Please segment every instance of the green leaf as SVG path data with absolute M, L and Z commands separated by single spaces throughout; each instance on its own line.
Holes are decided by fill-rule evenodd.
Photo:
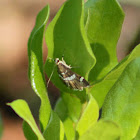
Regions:
M 131 53 L 130 55 L 129 55 L 120 62 L 106 77 L 100 82 L 94 85 L 91 89 L 91 91 L 90 91 L 98 103 L 100 108 L 101 108 L 105 98 L 107 94 L 110 89 L 114 84 L 125 68 L 128 64 L 129 63 L 133 60 L 138 57 L 140 57 L 140 45 L 138 45 Z
M 24 136 L 25 136 L 27 140 L 38 140 L 37 137 L 32 129 L 29 124 L 25 121 L 23 121 L 23 125 L 22 128 L 23 126 Z
M 65 140 L 65 137 L 63 124 L 55 112 L 52 111 L 50 120 L 48 124 L 46 129 L 43 134 L 46 140 Z
M 40 114 L 39 113 L 41 129 L 43 132 L 46 127 L 50 116 L 51 108 L 49 100 L 47 95 L 46 84 L 44 75 L 43 70 L 43 65 L 42 50 L 42 46 L 44 30 L 46 26 L 47 21 L 49 16 L 49 7 L 47 6 L 40 11 L 36 19 L 36 23 L 34 28 L 30 36 L 28 44 L 28 48 L 29 64 L 29 79 L 30 77 L 32 87 L 36 94 L 40 97 L 41 101 Z
M 74 124 L 72 120 L 68 118 L 66 119 L 65 119 L 63 123 L 64 127 L 67 140 L 75 140 L 75 133 Z
M 75 128 L 74 126 L 76 125 L 76 128 L 76 129 L 80 136 L 84 133 L 85 133 L 88 128 L 97 121 L 99 114 L 99 110 L 98 106 L 96 102 L 91 95 L 88 103 L 83 104 L 83 108 L 81 105 L 77 98 L 72 96 L 73 95 L 68 94 L 64 94 L 63 96 L 62 94 L 62 99 L 56 104 L 55 111 L 59 114 L 57 115 L 62 116 L 63 120 L 63 122 L 67 138 L 67 139 L 74 138 L 75 134 Z M 62 108 L 62 112 L 59 111 L 62 106 Z M 77 126 L 76 123 L 76 122 L 79 117 L 79 121 L 77 122 Z M 74 122 L 73 122 L 69 119 L 71 118 Z M 82 107 L 82 111 L 81 112 L 81 107 Z M 71 133 L 71 137 L 69 137 L 70 135 Z M 65 106 L 65 109 L 63 109 L 64 108 Z M 82 116 L 79 116 L 80 115 Z M 73 119 L 74 118 L 76 119 Z
M 0 113 L 0 139 L 2 137 L 3 129 L 3 125 L 1 115 Z
M 135 137 L 140 125 L 140 95 L 139 97 L 140 89 L 140 57 L 139 57 L 130 62 L 124 70 L 120 77 L 119 78 L 113 86 L 109 92 L 105 100 L 103 107 L 102 118 L 106 120 L 111 120 L 115 122 L 121 126 L 123 132 L 122 135 L 121 140 L 130 140 Z
M 68 116 L 68 111 L 66 106 L 62 98 L 60 97 L 56 103 L 54 110 L 55 111 L 62 121 L 64 121 Z
M 91 81 L 95 80 L 94 81 L 101 79 L 117 64 L 116 47 L 120 34 L 124 17 L 124 14 L 120 6 L 116 0 L 88 0 L 85 5 L 85 27 L 88 38 L 93 51 L 97 60 L 97 62 L 95 66 L 91 71 L 89 76 L 89 80 Z
M 101 120 L 100 121 L 90 128 L 80 139 L 81 140 L 119 140 L 121 135 L 121 133 L 120 129 L 114 122 Z
M 78 111 L 76 110 L 75 109 L 76 108 L 78 108 L 77 105 L 77 104 L 71 100 L 69 100 L 69 98 L 67 102 L 70 102 L 67 104 L 65 104 L 64 100 L 64 96 L 63 98 L 59 98 L 59 99 L 56 104 L 54 111 L 55 111 L 62 121 L 64 126 L 65 132 L 67 139 L 68 140 L 73 140 L 75 138 L 75 134 L 74 123 L 69 117 L 69 116 L 74 115 L 74 118 L 79 110 Z M 69 105 L 71 105 L 76 107 L 74 108 L 75 112 L 75 114 L 74 114 L 73 110 L 72 113 L 70 112 L 71 106 Z M 68 99 L 66 97 L 69 95 L 66 95 L 65 99 Z M 68 106 L 69 108 L 69 114 L 68 111 Z M 70 94 L 69 96 L 71 96 Z M 75 98 L 74 96 L 73 98 Z M 74 103 L 74 104 L 74 105 L 73 104 L 71 104 Z M 71 102 L 72 101 L 72 102 L 72 103 Z
M 68 93 L 64 93 L 63 95 L 62 93 L 62 98 L 66 107 L 67 107 L 67 111 L 68 115 L 73 121 L 73 122 L 77 122 L 80 116 L 81 111 L 82 107 L 82 105 L 80 101 L 76 96 L 72 96 L 72 95 Z
M 39 140 L 44 140 L 44 139 L 36 124 L 34 119 L 29 108 L 27 103 L 23 100 L 19 100 L 21 99 L 11 102 L 13 103 L 8 103 L 9 107 L 10 105 L 14 111 L 23 119 L 28 123 L 36 135 Z
M 78 133 L 79 137 L 80 137 L 93 125 L 97 122 L 99 115 L 99 109 L 98 105 L 92 96 L 90 94 L 90 98 L 86 106 L 83 110 L 82 116 L 81 117 L 78 123 L 77 124 L 76 129 Z
M 73 67 L 80 67 L 78 68 L 74 68 L 71 70 L 87 78 L 89 72 L 94 65 L 95 63 L 95 58 L 90 47 L 85 31 L 84 26 L 83 7 L 84 5 L 82 0 L 70 0 L 65 2 L 58 12 L 55 17 L 49 25 L 46 31 L 45 37 L 48 48 L 48 58 L 53 58 L 53 59 L 57 58 L 61 59 L 64 54 L 64 59 L 68 65 L 70 65 Z M 54 61 L 51 59 L 47 59 L 45 66 L 45 70 L 48 76 L 50 76 L 54 68 L 54 72 L 52 77 L 51 80 L 55 85 L 57 87 L 62 91 L 69 93 L 73 92 L 75 91 L 69 89 L 63 82 L 60 78 L 56 69 Z
M 139 129 L 136 136 L 133 140 L 140 140 L 140 127 Z

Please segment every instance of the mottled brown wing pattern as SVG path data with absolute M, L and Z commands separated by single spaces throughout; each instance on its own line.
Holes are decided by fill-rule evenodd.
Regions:
M 58 69 L 58 71 L 59 75 L 66 85 L 75 90 L 81 90 L 79 91 L 84 90 L 82 89 L 89 86 L 89 84 L 84 78 L 72 71 L 71 70 L 71 66 L 67 65 L 64 60 L 62 61 L 60 61 L 57 57 L 55 61 L 56 62 Z
M 66 85 L 75 90 L 81 90 L 79 91 L 83 90 L 84 87 L 88 87 L 89 85 L 89 84 L 84 78 L 77 74 L 71 71 L 71 69 L 69 69 L 64 66 L 59 66 L 58 69 L 59 75 Z M 62 70 L 63 68 L 63 72 Z

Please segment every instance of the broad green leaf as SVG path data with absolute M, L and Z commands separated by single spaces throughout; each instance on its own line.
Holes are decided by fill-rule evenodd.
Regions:
M 68 93 L 64 93 L 63 95 L 62 93 L 62 98 L 66 107 L 67 107 L 67 111 L 68 115 L 73 121 L 73 122 L 77 122 L 79 118 L 81 113 L 82 105 L 80 101 L 77 97 L 72 95 Z
M 23 121 L 23 127 L 22 125 L 23 129 L 24 135 L 25 136 L 27 140 L 38 140 L 38 139 L 34 132 L 30 126 L 26 121 Z
M 65 136 L 63 124 L 55 112 L 52 111 L 50 120 L 48 124 L 46 129 L 43 134 L 46 140 L 65 140 Z
M 88 0 L 86 4 L 85 5 L 85 27 L 88 38 L 92 49 L 94 53 L 97 60 L 97 62 L 95 66 L 91 71 L 89 75 L 89 80 L 91 81 L 95 80 L 94 81 L 102 79 L 118 62 L 117 61 L 116 50 L 116 46 L 119 38 L 122 25 L 124 17 L 124 14 L 120 6 L 117 1 L 118 0 Z
M 119 127 L 114 122 L 110 121 L 108 121 L 100 120 L 99 122 L 92 126 L 90 128 L 80 139 L 81 140 L 119 140 L 121 135 L 121 132 Z
M 125 68 L 128 64 L 129 63 L 133 60 L 138 57 L 140 57 L 140 45 L 138 45 L 131 53 L 130 55 L 129 55 L 120 62 L 106 77 L 100 82 L 94 85 L 91 89 L 91 91 L 90 91 L 98 103 L 100 108 L 101 108 L 105 98 L 107 94 L 110 89 L 114 84 Z
M 20 100 L 13 101 L 12 103 L 8 103 L 8 105 L 12 107 L 13 110 L 24 120 L 28 123 L 36 135 L 39 140 L 44 140 L 44 139 L 36 124 L 34 119 L 29 108 L 27 103 L 23 100 L 19 99 Z
M 68 140 L 72 140 L 75 138 L 75 134 L 74 125 L 73 127 L 74 123 L 69 117 L 68 109 L 65 103 L 64 104 L 64 100 L 63 99 L 65 98 L 59 98 L 59 99 L 56 104 L 54 111 L 55 111 L 62 121 L 64 126 L 65 132 L 67 139 Z M 74 106 L 77 108 L 75 104 Z M 75 98 L 74 96 L 73 98 Z M 75 114 L 77 114 L 76 112 Z M 77 110 L 76 111 L 77 113 Z
M 36 94 L 40 97 L 41 101 L 40 113 L 39 116 L 41 128 L 42 132 L 46 127 L 50 116 L 51 108 L 50 103 L 47 95 L 46 84 L 43 71 L 43 66 L 42 49 L 42 44 L 44 31 L 49 15 L 49 7 L 47 6 L 40 11 L 37 17 L 35 26 L 30 36 L 28 44 L 28 48 L 29 64 L 29 79 L 30 77 L 32 87 Z
M 59 58 L 61 61 L 61 59 L 64 54 L 64 59 L 68 65 L 70 65 L 73 67 L 78 67 L 71 70 L 87 78 L 89 72 L 94 65 L 95 63 L 95 58 L 90 47 L 85 31 L 84 26 L 83 8 L 84 4 L 82 0 L 70 0 L 65 2 L 58 12 L 55 17 L 49 25 L 46 31 L 45 37 L 48 48 L 48 58 L 45 65 L 45 70 L 49 78 L 51 74 L 54 69 L 54 72 L 51 78 L 51 80 L 55 85 L 57 87 L 62 91 L 68 93 L 75 92 L 67 87 L 60 78 L 58 74 L 57 70 L 55 66 L 54 60 L 51 59 Z M 74 93 L 78 93 L 78 90 L 77 92 Z
M 0 113 L 0 139 L 2 137 L 3 129 L 3 125 L 1 115 Z
M 140 127 L 139 129 L 136 136 L 133 140 L 140 140 Z
M 105 100 L 103 107 L 102 114 L 102 118 L 106 120 L 111 120 L 115 122 L 121 126 L 123 134 L 122 132 L 122 135 L 121 140 L 130 140 L 134 138 L 135 137 L 140 125 L 140 94 L 139 96 L 140 90 L 140 56 L 129 63 L 119 78 L 113 86 L 109 92 Z
M 83 110 L 81 117 L 79 120 L 79 122 L 77 124 L 76 129 L 78 133 L 79 137 L 80 137 L 93 125 L 97 122 L 99 115 L 99 109 L 98 105 L 92 96 L 90 94 L 89 100 L 86 106 Z
M 55 108 L 54 110 L 62 121 L 64 121 L 68 116 L 68 111 L 66 106 L 62 98 L 60 97 L 56 103 Z
M 73 121 L 71 119 L 67 118 L 68 119 L 65 119 L 63 123 L 64 127 L 67 140 L 75 140 L 75 130 Z

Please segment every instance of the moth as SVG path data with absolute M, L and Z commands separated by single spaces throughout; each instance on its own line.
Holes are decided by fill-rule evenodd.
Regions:
M 89 83 L 84 79 L 85 78 L 81 76 L 71 70 L 72 67 L 69 65 L 67 65 L 62 56 L 62 60 L 59 60 L 59 58 L 56 58 L 55 61 L 56 64 L 58 69 L 58 73 L 60 77 L 68 87 L 72 88 L 73 90 L 77 90 L 82 91 L 83 89 L 84 88 L 89 87 Z

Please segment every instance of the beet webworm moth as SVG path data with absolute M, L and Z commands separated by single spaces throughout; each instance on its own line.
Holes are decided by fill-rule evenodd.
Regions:
M 85 78 L 81 76 L 71 70 L 72 67 L 69 65 L 67 65 L 62 56 L 62 60 L 58 60 L 60 59 L 58 58 L 55 59 L 56 66 L 57 64 L 58 72 L 60 77 L 68 87 L 72 88 L 73 90 L 77 90 L 82 91 L 83 89 L 84 88 L 89 87 L 89 83 L 84 79 Z

